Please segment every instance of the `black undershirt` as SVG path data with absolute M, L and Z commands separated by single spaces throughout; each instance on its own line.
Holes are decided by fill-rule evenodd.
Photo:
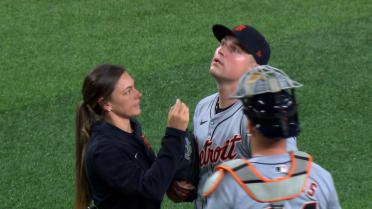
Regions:
M 228 109 L 232 106 L 235 104 L 233 104 L 225 108 L 219 108 L 219 101 L 218 99 L 215 107 L 215 114 L 217 114 L 224 111 Z

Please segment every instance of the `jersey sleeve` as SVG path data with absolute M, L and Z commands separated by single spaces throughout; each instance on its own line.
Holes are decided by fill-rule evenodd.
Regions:
M 341 207 L 339 203 L 338 196 L 335 188 L 333 179 L 331 175 L 329 173 L 329 178 L 330 178 L 329 182 L 330 186 L 329 190 L 330 190 L 329 196 L 329 200 L 327 208 L 330 209 L 341 209 Z
M 317 164 L 313 162 L 310 177 L 317 185 L 318 190 L 315 194 L 320 206 L 322 206 L 319 208 L 335 209 L 339 209 L 341 208 L 339 202 L 336 190 L 332 176 L 329 172 Z

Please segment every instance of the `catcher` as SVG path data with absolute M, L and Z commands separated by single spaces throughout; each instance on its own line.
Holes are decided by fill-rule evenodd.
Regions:
M 340 209 L 337 195 L 331 174 L 327 171 L 312 161 L 311 155 L 299 151 L 287 152 L 286 138 L 298 136 L 300 129 L 297 113 L 297 106 L 294 89 L 303 86 L 297 82 L 290 79 L 284 72 L 269 66 L 258 66 L 247 73 L 241 78 L 237 89 L 231 98 L 237 98 L 241 100 L 244 106 L 243 111 L 248 120 L 247 128 L 251 138 L 252 159 L 238 159 L 222 163 L 216 167 L 215 172 L 207 181 L 203 189 L 203 196 L 207 196 L 207 209 L 231 209 L 235 208 L 256 209 Z

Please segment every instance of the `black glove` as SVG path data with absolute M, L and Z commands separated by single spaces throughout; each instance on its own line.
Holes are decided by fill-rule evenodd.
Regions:
M 185 201 L 187 202 L 191 202 L 196 199 L 197 193 L 197 187 L 199 180 L 199 166 L 198 151 L 196 143 L 193 134 L 188 130 L 186 130 L 185 145 L 185 149 L 184 156 L 176 170 L 174 178 L 172 183 L 168 190 L 167 194 L 169 198 L 175 202 Z

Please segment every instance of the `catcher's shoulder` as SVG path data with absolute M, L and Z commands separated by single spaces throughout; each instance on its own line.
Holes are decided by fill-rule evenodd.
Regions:
M 202 194 L 204 197 L 208 196 L 215 191 L 215 190 L 222 180 L 224 176 L 224 171 L 225 170 L 221 169 L 216 171 L 208 178 L 203 187 Z
M 240 159 L 237 159 L 233 160 L 227 161 L 223 163 L 216 167 L 216 171 L 207 179 L 205 184 L 204 184 L 202 192 L 202 196 L 208 196 L 215 191 L 215 190 L 221 182 L 225 175 L 225 171 L 229 171 L 230 172 L 234 169 L 241 166 L 246 165 L 246 162 L 244 160 Z

